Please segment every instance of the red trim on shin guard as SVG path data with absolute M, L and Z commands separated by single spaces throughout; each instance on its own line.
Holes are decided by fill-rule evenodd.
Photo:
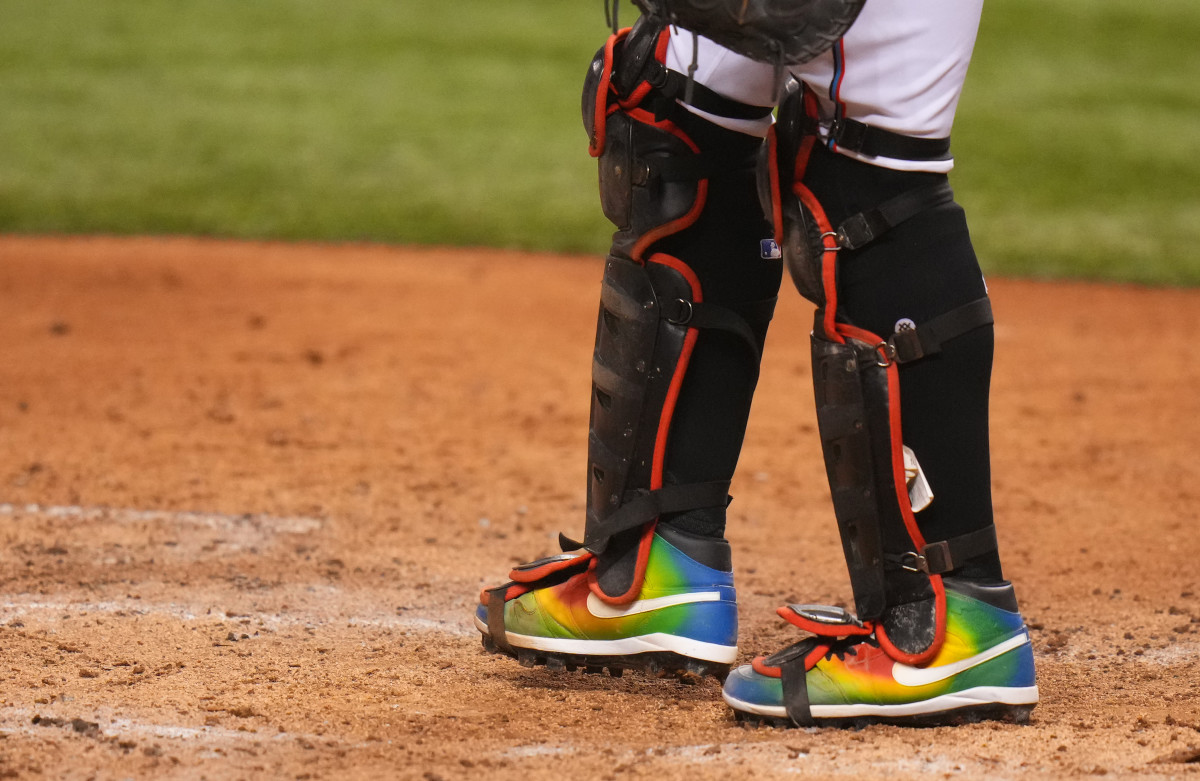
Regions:
M 509 601 L 518 597 L 534 589 L 526 585 L 513 583 L 505 590 L 504 601 Z M 489 594 L 490 589 L 485 588 L 481 590 L 479 598 L 480 604 L 485 605 L 489 604 L 490 595 Z
M 609 36 L 604 45 L 604 67 L 600 75 L 600 83 L 596 90 L 595 122 L 596 126 L 592 129 L 596 136 L 588 144 L 588 153 L 593 157 L 598 157 L 604 153 L 604 144 L 608 137 L 608 117 L 615 107 L 610 108 L 608 104 L 608 94 L 611 90 L 612 86 L 613 56 L 616 45 L 625 39 L 632 27 L 628 27 Z
M 782 671 L 780 667 L 769 666 L 766 662 L 767 656 L 758 656 L 752 660 L 751 666 L 754 671 L 764 676 L 778 679 L 782 677 Z M 804 659 L 804 667 L 806 671 L 812 670 L 821 659 L 830 652 L 831 646 L 827 644 L 817 643 Z
M 640 263 L 645 263 L 644 254 L 651 245 L 661 239 L 687 229 L 698 220 L 706 204 L 708 188 L 707 178 L 698 180 L 695 200 L 688 212 L 681 217 L 648 231 L 639 238 L 630 253 L 633 260 Z M 626 112 L 631 119 L 646 124 L 673 135 L 685 143 L 694 154 L 700 154 L 700 148 L 691 138 L 670 120 L 657 120 L 651 112 L 634 108 Z M 694 282 L 693 288 L 698 290 L 698 282 Z
M 889 432 L 890 436 L 892 475 L 897 501 L 906 530 L 916 550 L 922 549 L 926 542 L 917 522 L 911 505 L 904 468 L 899 368 L 895 362 L 888 359 L 887 371 L 888 375 Z M 908 654 L 897 648 L 888 638 L 882 624 L 875 626 L 876 635 L 885 651 L 893 658 L 906 664 L 917 665 L 930 661 L 940 649 L 945 636 L 946 599 L 944 585 L 940 575 L 928 575 L 935 599 L 935 636 L 928 650 L 918 654 Z M 842 336 L 873 345 L 883 345 L 885 340 L 870 332 L 844 323 L 837 323 L 835 327 Z
M 808 620 L 798 614 L 788 606 L 778 607 L 776 613 L 787 622 L 802 630 L 818 636 L 835 636 L 839 637 L 854 636 L 869 636 L 873 629 L 869 623 L 862 626 L 857 626 L 850 624 L 832 625 Z
M 777 126 L 772 124 L 765 139 L 767 150 L 767 171 L 772 210 L 771 218 L 772 222 L 774 239 L 777 245 L 783 247 L 783 225 L 781 187 L 778 166 L 778 145 Z
M 838 302 L 836 267 L 839 248 L 833 229 L 823 208 L 813 193 L 804 185 L 798 182 L 793 187 L 794 193 L 809 210 L 813 216 L 822 235 L 822 244 L 824 248 L 821 261 L 822 281 L 825 299 L 822 324 L 823 337 L 839 343 L 844 343 L 844 339 L 838 330 L 841 326 L 835 321 Z

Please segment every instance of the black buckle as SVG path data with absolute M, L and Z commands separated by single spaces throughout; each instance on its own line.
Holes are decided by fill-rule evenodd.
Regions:
M 955 567 L 948 541 L 938 541 L 926 545 L 922 551 L 926 566 L 926 572 L 933 574 L 939 574 L 952 571 Z
M 922 358 L 925 354 L 918 332 L 913 328 L 895 332 L 887 341 L 892 345 L 898 363 L 905 363 Z
M 864 213 L 860 212 L 848 218 L 838 226 L 835 236 L 839 247 L 850 250 L 855 249 L 871 242 L 876 237 Z
M 830 124 L 829 135 L 840 147 L 857 153 L 861 151 L 866 141 L 868 125 L 855 120 L 845 119 L 836 119 Z

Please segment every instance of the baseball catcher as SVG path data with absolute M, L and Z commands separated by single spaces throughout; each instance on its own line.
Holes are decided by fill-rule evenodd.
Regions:
M 601 205 L 617 229 L 604 270 L 593 360 L 586 517 L 581 540 L 561 539 L 563 554 L 514 568 L 507 583 L 483 592 L 475 617 L 487 648 L 533 666 L 683 671 L 725 677 L 724 698 L 739 717 L 801 725 L 873 722 L 941 724 L 981 718 L 1025 719 L 1038 700 L 1030 641 L 999 560 L 990 494 L 988 400 L 993 348 L 993 314 L 963 214 L 948 183 L 951 127 L 976 36 L 983 0 L 637 0 L 643 14 L 631 28 L 617 29 L 591 63 L 584 84 L 583 117 L 591 154 L 598 159 Z M 791 646 L 737 668 L 737 611 L 724 515 L 784 267 L 803 296 L 816 305 L 811 344 L 816 415 L 833 507 L 850 575 L 855 611 L 819 605 L 788 605 L 777 613 L 805 634 Z

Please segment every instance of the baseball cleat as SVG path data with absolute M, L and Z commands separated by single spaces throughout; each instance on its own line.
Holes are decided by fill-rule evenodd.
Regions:
M 722 694 L 739 720 L 786 726 L 859 726 L 877 722 L 917 726 L 949 725 L 991 719 L 1025 723 L 1038 700 L 1031 643 L 1009 584 L 989 586 L 945 578 L 946 611 L 944 640 L 931 662 L 915 667 L 898 660 L 882 648 L 875 628 L 859 623 L 860 633 L 838 638 L 812 636 L 772 656 L 760 658 L 729 673 Z M 822 607 L 794 606 L 780 610 L 820 619 Z
M 728 563 L 728 542 L 694 537 L 662 526 L 652 534 L 640 588 L 616 604 L 599 589 L 593 573 L 595 556 L 587 550 L 567 553 L 514 568 L 510 584 L 483 591 L 474 616 L 486 650 L 515 658 L 523 665 L 601 673 L 605 667 L 614 677 L 631 668 L 657 674 L 724 677 L 737 655 L 737 625 L 736 598 L 731 569 L 711 566 L 697 559 Z

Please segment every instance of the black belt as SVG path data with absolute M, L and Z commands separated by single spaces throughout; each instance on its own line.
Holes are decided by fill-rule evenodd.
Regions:
M 827 128 L 827 137 L 837 144 L 839 148 L 867 156 L 916 161 L 950 160 L 950 138 L 918 138 L 882 129 L 851 119 L 836 119 Z

